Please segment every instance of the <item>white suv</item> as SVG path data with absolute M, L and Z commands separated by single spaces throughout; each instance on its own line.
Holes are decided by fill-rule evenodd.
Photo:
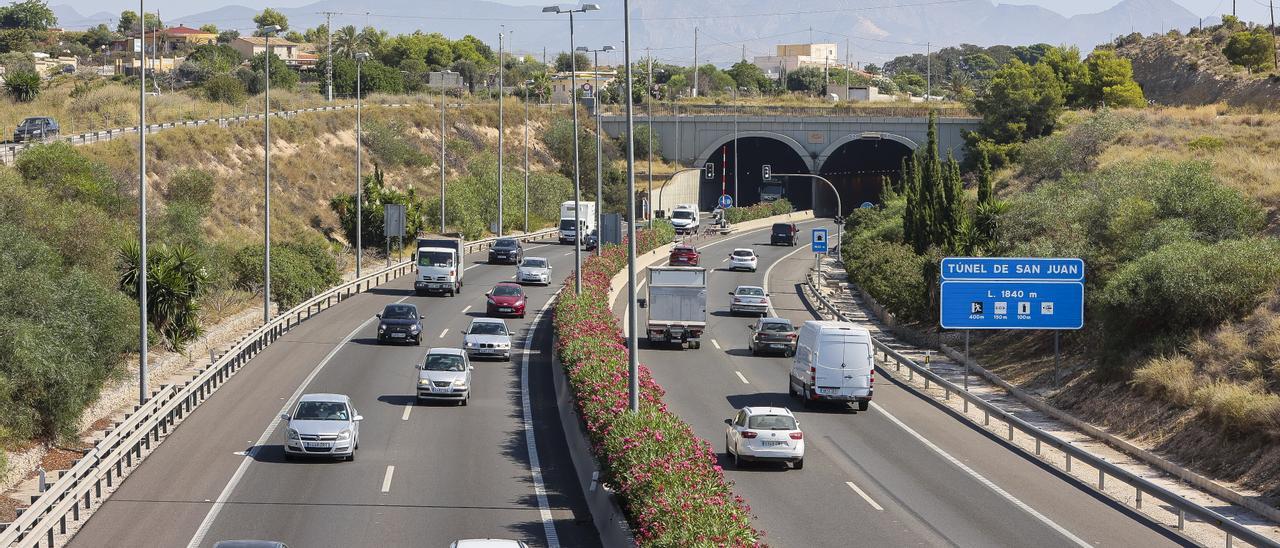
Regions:
M 758 257 L 752 249 L 746 248 L 737 248 L 729 255 L 730 263 L 730 270 L 735 270 L 744 269 L 753 272 L 757 271 L 758 261 Z
M 748 461 L 771 461 L 789 463 L 793 469 L 803 469 L 805 449 L 803 435 L 798 422 L 789 409 L 774 407 L 743 407 L 734 418 L 726 419 L 726 454 L 730 457 L 735 468 Z

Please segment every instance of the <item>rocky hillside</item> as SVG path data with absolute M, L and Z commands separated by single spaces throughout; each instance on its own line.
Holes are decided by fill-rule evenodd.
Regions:
M 1274 72 L 1267 74 L 1248 74 L 1243 68 L 1231 66 L 1221 50 L 1231 32 L 1220 25 L 1184 35 L 1175 30 L 1167 34 L 1144 37 L 1133 35 L 1118 40 L 1118 53 L 1132 61 L 1134 77 L 1148 99 L 1164 105 L 1186 105 L 1190 106 L 1224 103 L 1237 107 L 1272 109 L 1280 107 L 1280 75 Z

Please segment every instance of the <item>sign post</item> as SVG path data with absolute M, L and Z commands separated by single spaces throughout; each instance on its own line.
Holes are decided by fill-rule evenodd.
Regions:
M 966 330 L 965 382 L 967 387 L 969 369 L 968 362 L 968 329 L 1026 329 L 1053 330 L 1055 342 L 1055 385 L 1058 381 L 1058 352 L 1059 330 L 1080 330 L 1084 323 L 1084 285 L 1085 265 L 1080 258 L 985 258 L 949 257 L 941 261 L 940 326 L 944 329 Z
M 391 259 L 390 250 L 390 242 L 392 238 L 396 238 L 402 249 L 403 245 L 406 222 L 405 205 L 401 204 L 388 203 L 384 205 L 384 235 L 386 239 L 388 267 L 390 264 Z

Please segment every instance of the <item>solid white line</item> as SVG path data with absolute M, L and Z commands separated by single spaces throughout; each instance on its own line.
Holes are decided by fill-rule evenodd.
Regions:
M 531 409 L 529 389 L 529 359 L 533 351 L 532 347 L 538 325 L 545 311 L 549 309 L 557 299 L 553 296 L 534 317 L 526 337 L 521 364 L 520 378 L 523 427 L 527 443 L 527 450 L 530 472 L 532 477 L 536 499 L 538 503 L 540 516 L 548 548 L 559 548 L 558 536 L 550 509 L 541 470 Z
M 462 309 L 461 313 L 465 315 L 472 307 L 473 306 L 469 305 Z
M 381 488 L 381 492 L 385 493 L 389 493 L 390 486 L 395 469 L 395 465 L 388 465 L 386 469 L 385 475 L 382 484 Z
M 745 384 L 749 384 L 749 382 L 745 377 L 740 371 L 735 371 L 735 373 L 741 381 Z
M 444 338 L 448 332 L 450 330 L 447 328 L 443 330 L 439 336 L 439 338 Z
M 711 341 L 713 345 L 717 350 L 721 349 L 720 345 L 719 344 L 715 339 L 711 339 Z
M 793 255 L 808 248 L 808 246 L 797 246 L 797 248 L 771 263 L 765 272 L 762 287 L 767 295 L 769 293 L 769 279 L 774 266 L 784 261 Z M 774 299 L 770 297 L 769 301 L 768 314 L 771 317 L 778 317 L 773 305 Z
M 1059 533 L 1078 546 L 1087 547 L 1091 545 L 1069 531 L 1004 490 L 933 443 L 901 421 L 875 402 L 872 402 L 870 406 L 943 458 L 1022 510 Z
M 317 364 L 289 398 L 279 412 L 274 415 L 269 424 L 252 448 L 248 452 L 208 512 L 188 544 L 188 548 L 199 548 L 206 534 L 249 467 L 254 461 L 257 453 L 266 443 L 281 421 L 280 415 L 286 413 L 318 374 L 341 349 L 353 339 L 356 334 L 370 324 L 374 318 L 369 318 L 349 333 Z M 407 296 L 394 302 L 399 303 L 409 298 Z
M 404 411 L 402 415 L 402 421 L 407 421 L 414 406 L 411 404 L 405 406 Z
M 866 493 L 851 481 L 846 481 L 846 485 L 856 492 L 859 495 L 870 505 L 878 511 L 884 511 L 883 507 L 877 503 Z

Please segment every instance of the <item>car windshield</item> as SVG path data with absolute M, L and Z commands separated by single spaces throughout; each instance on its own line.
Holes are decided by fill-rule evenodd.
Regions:
M 408 305 L 389 305 L 384 308 L 382 315 L 383 319 L 403 320 L 408 319 L 417 319 L 417 312 L 416 307 Z
M 494 287 L 492 294 L 494 296 L 520 296 L 522 292 L 521 288 L 514 286 L 499 285 Z
M 305 401 L 300 403 L 292 418 L 295 420 L 336 420 L 343 421 L 350 420 L 348 409 L 345 403 L 341 402 L 309 401 Z
M 687 210 L 677 210 L 673 212 L 672 217 L 676 219 L 693 219 L 695 216 L 694 212 Z
M 753 252 L 749 250 L 735 250 L 732 254 L 736 257 L 745 258 L 749 258 L 754 256 Z
M 778 185 L 770 185 L 762 188 L 761 190 L 761 194 L 781 195 L 783 191 L 782 186 Z
M 421 252 L 419 255 L 418 266 L 427 266 L 446 267 L 453 266 L 453 254 L 445 252 Z
M 765 322 L 761 324 L 760 330 L 766 332 L 791 332 L 795 330 L 791 324 L 782 322 Z
M 764 296 L 764 292 L 761 288 L 753 287 L 740 287 L 737 291 L 737 295 L 742 296 Z
M 513 249 L 517 248 L 518 244 L 516 240 L 512 239 L 501 239 L 503 240 L 498 240 L 494 243 L 493 248 L 498 249 Z
M 753 415 L 748 420 L 747 428 L 762 430 L 796 430 L 796 422 L 794 418 L 786 415 Z
M 532 268 L 545 268 L 547 264 L 546 260 L 538 258 L 534 259 L 525 259 L 521 266 Z
M 452 371 L 456 372 L 464 370 L 464 361 L 461 355 L 445 354 L 429 354 L 426 358 L 424 365 L 424 370 L 431 371 Z
M 469 330 L 469 334 L 482 335 L 506 335 L 507 333 L 505 326 L 503 324 L 495 322 L 477 322 L 472 324 Z
M 574 230 L 575 228 L 573 219 L 562 219 L 559 226 L 560 230 Z

